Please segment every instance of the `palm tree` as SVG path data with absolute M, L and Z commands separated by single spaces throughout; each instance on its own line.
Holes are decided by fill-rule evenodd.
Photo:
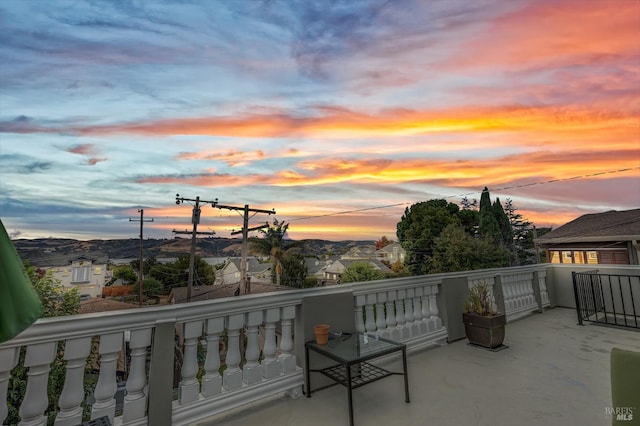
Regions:
M 289 224 L 274 219 L 273 226 L 269 225 L 267 229 L 261 229 L 260 232 L 264 234 L 264 238 L 251 238 L 252 247 L 255 251 L 261 254 L 270 256 L 274 266 L 276 280 L 276 284 L 280 286 L 280 278 L 283 271 L 281 260 L 283 255 L 283 241 L 288 228 Z

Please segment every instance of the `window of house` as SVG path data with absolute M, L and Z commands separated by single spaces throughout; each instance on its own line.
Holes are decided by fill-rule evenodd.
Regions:
M 574 251 L 573 254 L 574 263 L 578 264 L 582 264 L 586 263 L 584 257 L 584 252 L 580 251 Z
M 598 256 L 596 251 L 588 251 L 587 254 L 587 263 L 590 264 L 597 264 L 598 262 Z
M 90 281 L 91 267 L 89 266 L 79 266 L 73 268 L 72 277 L 71 283 L 82 283 Z
M 558 251 L 551 251 L 549 252 L 550 256 L 550 262 L 553 263 L 561 263 L 560 258 L 560 252 Z
M 572 252 L 570 251 L 563 251 L 563 256 L 562 263 L 573 263 Z

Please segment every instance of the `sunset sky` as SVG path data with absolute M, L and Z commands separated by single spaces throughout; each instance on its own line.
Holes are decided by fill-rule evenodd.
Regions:
M 397 0 L 293 1 L 267 0 L 147 2 L 115 1 L 6 1 L 0 2 L 0 218 L 13 238 L 64 237 L 82 239 L 137 238 L 140 225 L 129 222 L 141 207 L 154 222 L 145 224 L 146 237 L 173 238 L 172 229 L 191 229 L 191 206 L 175 204 L 175 195 L 261 209 L 275 209 L 277 220 L 289 222 L 290 238 L 357 239 L 395 238 L 396 223 L 410 204 L 440 197 L 459 204 L 463 196 L 479 199 L 484 186 L 503 202 L 510 197 L 520 213 L 538 226 L 558 226 L 586 213 L 640 208 L 640 2 L 636 0 Z M 243 224 L 239 214 L 204 206 L 200 228 L 226 238 Z M 251 219 L 250 227 L 275 218 L 260 213 Z

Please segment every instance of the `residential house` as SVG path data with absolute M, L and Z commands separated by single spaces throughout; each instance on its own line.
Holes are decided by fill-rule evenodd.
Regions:
M 390 273 L 391 269 L 377 259 L 339 259 L 334 261 L 325 268 L 324 273 L 324 281 L 326 285 L 340 284 L 342 275 L 344 272 L 351 264 L 359 262 L 364 262 L 368 263 L 374 267 L 374 269 L 378 270 L 384 273 Z
M 547 251 L 547 257 L 551 263 L 588 264 L 625 264 L 638 265 L 640 257 L 640 209 L 621 211 L 610 211 L 601 213 L 584 215 L 534 240 L 539 246 Z
M 271 270 L 272 264 L 269 262 L 260 262 L 256 257 L 249 257 L 247 260 L 247 275 L 251 280 L 251 286 L 255 283 L 260 283 L 271 284 Z M 216 281 L 216 285 L 239 284 L 241 280 L 241 258 L 230 258 L 222 269 L 217 272 Z
M 378 259 L 391 265 L 399 261 L 404 263 L 406 252 L 400 244 L 396 242 L 387 245 L 380 249 L 375 252 L 378 258 Z
M 376 258 L 376 253 L 374 245 L 357 245 L 348 250 L 347 253 L 340 256 L 343 259 L 348 259 L 352 260 L 357 259 L 367 259 Z
M 330 262 L 327 260 L 323 260 L 313 257 L 305 257 L 305 262 L 307 270 L 307 278 L 311 278 L 315 279 L 317 283 L 322 285 L 324 280 L 324 273 L 326 268 Z
M 101 296 L 103 285 L 111 279 L 111 271 L 107 271 L 108 256 L 102 253 L 97 252 L 71 256 L 63 255 L 53 252 L 49 252 L 37 257 L 31 257 L 29 260 L 32 265 L 45 271 L 51 271 L 54 279 L 58 279 L 65 288 L 76 288 L 81 296 L 96 297 Z

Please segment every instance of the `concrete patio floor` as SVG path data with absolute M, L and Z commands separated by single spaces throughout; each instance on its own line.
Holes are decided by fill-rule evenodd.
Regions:
M 554 426 L 581 425 L 611 425 L 611 417 L 605 410 L 611 406 L 610 376 L 609 372 L 610 352 L 613 347 L 640 351 L 640 331 L 594 325 L 578 326 L 575 311 L 571 309 L 556 308 L 507 324 L 506 350 L 492 352 L 468 346 L 465 340 L 408 355 L 408 366 L 411 403 L 405 403 L 402 376 L 393 376 L 353 390 L 354 421 L 356 425 L 372 426 L 411 425 L 462 425 L 493 426 L 534 425 Z M 281 397 L 248 405 L 243 409 L 196 424 L 200 426 L 215 425 L 241 426 L 348 425 L 347 390 L 337 385 L 313 393 L 311 399 L 304 396 L 297 399 Z M 383 366 L 396 371 L 401 369 L 399 357 Z

